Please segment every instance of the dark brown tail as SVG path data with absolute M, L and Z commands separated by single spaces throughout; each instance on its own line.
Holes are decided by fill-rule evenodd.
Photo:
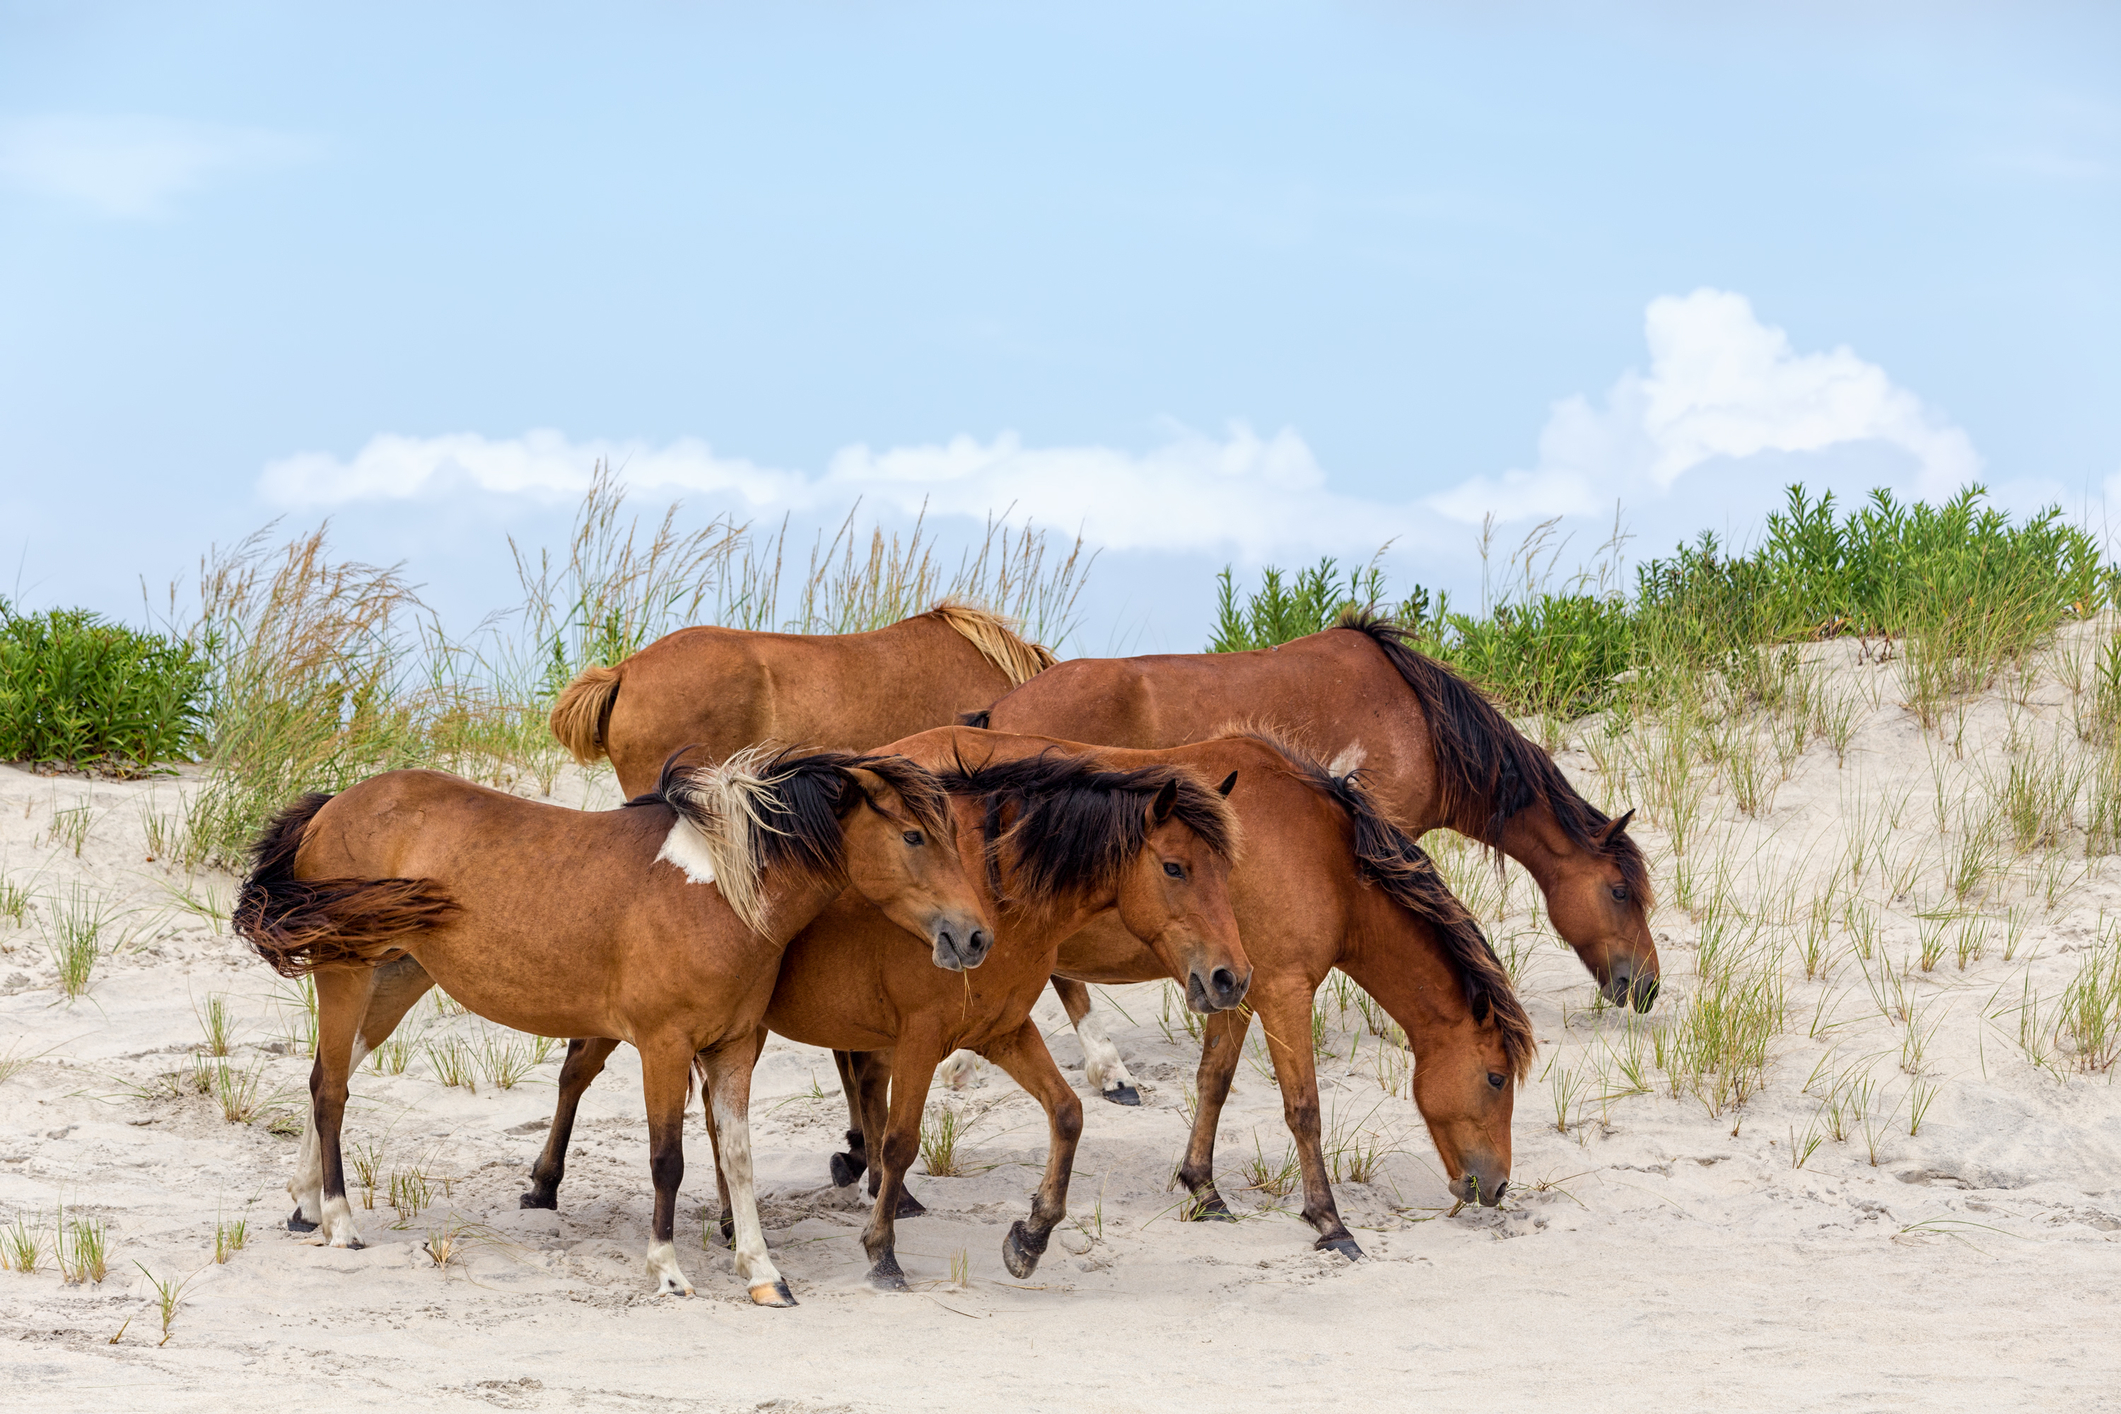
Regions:
M 310 822 L 332 797 L 315 792 L 304 796 L 275 817 L 253 846 L 253 867 L 240 888 L 231 926 L 282 976 L 295 977 L 329 966 L 374 965 L 401 955 L 402 940 L 446 921 L 458 911 L 456 903 L 429 879 L 299 879 L 294 876 L 295 859 Z
M 580 673 L 562 690 L 550 714 L 549 725 L 554 735 L 581 765 L 590 765 L 607 754 L 608 746 L 605 736 L 612 706 L 621 683 L 621 667 L 591 666 Z

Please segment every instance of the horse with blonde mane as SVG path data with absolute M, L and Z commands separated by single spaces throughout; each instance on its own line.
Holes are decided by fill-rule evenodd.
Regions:
M 945 599 L 930 610 L 875 631 L 841 635 L 803 635 L 700 626 L 675 631 L 615 665 L 586 668 L 562 691 L 550 715 L 551 731 L 582 765 L 607 755 L 628 795 L 649 789 L 669 752 L 691 746 L 707 761 L 719 761 L 753 742 L 775 741 L 857 752 L 956 721 L 960 714 L 985 706 L 1056 662 L 1051 652 L 1016 635 L 1009 620 L 973 604 Z
M 362 1246 L 345 1190 L 340 1133 L 352 1069 L 387 1038 L 418 997 L 438 982 L 466 1009 L 517 1031 L 632 1043 L 641 1054 L 655 1203 L 647 1268 L 662 1293 L 693 1293 L 674 1250 L 674 1212 L 683 1169 L 682 1121 L 697 1057 L 734 1201 L 736 1268 L 758 1305 L 795 1304 L 766 1251 L 753 1193 L 747 1117 L 756 1031 L 776 988 L 783 948 L 846 891 L 876 911 L 893 946 L 917 936 L 933 951 L 933 975 L 986 955 L 991 932 L 935 775 L 902 756 L 750 752 L 709 767 L 666 763 L 656 790 L 617 810 L 585 812 L 529 801 L 430 770 L 391 771 L 334 796 L 308 795 L 279 815 L 259 840 L 234 913 L 234 928 L 283 976 L 313 975 L 318 1003 L 311 1123 L 291 1191 L 298 1205 L 289 1225 L 336 1247 Z

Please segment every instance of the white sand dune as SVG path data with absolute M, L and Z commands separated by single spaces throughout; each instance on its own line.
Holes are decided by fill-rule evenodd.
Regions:
M 1527 953 L 1522 985 L 1543 1043 L 1535 1079 L 1516 1100 L 1514 1187 L 1502 1209 L 1452 1214 L 1416 1110 L 1381 1087 L 1378 1042 L 1322 993 L 1340 1048 L 1322 1069 L 1330 1128 L 1391 1148 L 1377 1181 L 1337 1189 L 1366 1260 L 1312 1253 L 1308 1228 L 1239 1175 L 1254 1150 L 1277 1163 L 1289 1145 L 1274 1084 L 1243 1065 L 1219 1141 L 1223 1190 L 1245 1221 L 1186 1225 L 1170 1190 L 1197 1051 L 1155 986 L 1110 991 L 1114 1035 L 1148 1090 L 1137 1111 L 1090 1100 L 1067 1224 L 1030 1283 L 1009 1280 L 998 1247 L 1035 1185 L 1046 1137 L 1041 1113 L 992 1067 L 943 1101 L 967 1115 L 970 1177 L 913 1179 L 932 1215 L 902 1224 L 900 1253 L 916 1292 L 883 1296 L 863 1286 L 862 1203 L 825 1177 L 845 1120 L 828 1054 L 776 1040 L 759 1067 L 753 1110 L 767 1236 L 802 1305 L 779 1313 L 748 1306 L 725 1251 L 700 1246 L 714 1191 L 703 1131 L 693 1125 L 679 1238 L 698 1298 L 656 1298 L 641 1268 L 651 1203 L 637 1068 L 623 1049 L 585 1102 L 558 1214 L 517 1208 L 553 1096 L 558 1052 L 515 1087 L 444 1088 L 418 1045 L 403 1075 L 357 1074 L 346 1137 L 380 1156 L 366 1251 L 328 1251 L 283 1230 L 295 1143 L 156 1079 L 192 1067 L 207 998 L 222 995 L 238 1015 L 232 1063 L 293 1104 L 306 1098 L 308 1060 L 288 1051 L 290 989 L 179 894 L 226 909 L 234 881 L 147 861 L 145 812 L 173 811 L 194 782 L 95 784 L 0 767 L 0 872 L 34 896 L 20 926 L 0 916 L 0 1054 L 36 1059 L 0 1084 L 0 1220 L 46 1230 L 44 1271 L 0 1273 L 0 1355 L 9 1407 L 35 1410 L 361 1408 L 920 1410 L 1267 1408 L 2095 1409 L 2121 1406 L 2121 1095 L 2107 1075 L 2035 1068 L 2017 1043 L 2027 987 L 2051 1008 L 2118 903 L 2116 870 L 2072 840 L 2017 860 L 1976 902 L 1994 920 L 1982 958 L 1906 974 L 1919 1027 L 1935 1027 L 1918 1070 L 1936 1097 L 1912 1137 L 1904 1026 L 1881 1014 L 1839 929 L 1827 981 L 1805 980 L 1797 943 L 1811 898 L 1843 874 L 1846 834 L 1871 803 L 1909 796 L 1888 848 L 1921 861 L 1909 897 L 1880 900 L 1881 961 L 1911 954 L 1941 893 L 1941 862 L 1973 806 L 1949 802 L 1938 834 L 1935 782 L 1977 804 L 2006 759 L 2005 740 L 2069 736 L 2069 692 L 2045 681 L 2024 707 L 1988 698 L 1970 710 L 1960 759 L 1894 702 L 1893 675 L 1832 645 L 1823 654 L 1835 690 L 1866 694 L 1846 766 L 1813 743 L 1760 821 L 1740 819 L 1720 788 L 1703 807 L 1719 823 L 1689 856 L 1728 877 L 1762 943 L 1784 946 L 1790 1020 L 1762 1093 L 1722 1115 L 1665 1090 L 1617 1096 L 1627 1018 L 1592 1009 L 1593 985 L 1573 957 L 1540 938 L 1521 882 L 1495 937 Z M 1825 1122 L 1806 1080 L 1870 1064 L 1876 1164 L 1860 1130 L 1793 1165 L 1792 1147 Z M 61 997 L 45 938 L 63 908 L 101 902 L 113 948 L 78 1001 Z M 57 1208 L 108 1222 L 111 1270 L 102 1284 L 64 1285 L 51 1263 L 49 1230 Z M 1669 985 L 1651 1024 L 1665 1024 L 1691 993 L 1702 923 L 1668 901 L 1655 920 Z M 165 1345 L 140 1266 L 189 1281 Z M 425 1175 L 433 1202 L 402 1222 L 387 1193 L 390 1172 Z M 1081 1085 L 1080 1054 L 1050 998 L 1041 1009 L 1057 1057 Z M 494 1031 L 423 1004 L 424 1042 Z M 223 1265 L 211 1262 L 215 1222 L 243 1219 L 250 1240 Z M 54 837 L 55 811 L 90 809 L 83 848 Z M 610 803 L 607 783 L 570 774 L 562 802 Z M 1614 805 L 1587 754 L 1562 759 L 1588 794 Z M 422 1246 L 455 1226 L 464 1255 L 439 1269 Z M 1583 1088 L 1564 1133 L 1554 1095 L 1564 1071 Z M 2010 906 L 2023 922 L 2008 962 L 2002 955 Z M 958 1252 L 969 1253 L 969 1283 L 948 1280 Z

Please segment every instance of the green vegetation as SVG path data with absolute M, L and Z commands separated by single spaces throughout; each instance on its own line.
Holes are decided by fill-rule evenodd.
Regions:
M 1634 594 L 1588 592 L 1588 575 L 1555 593 L 1532 568 L 1543 549 L 1540 528 L 1517 557 L 1521 581 L 1480 616 L 1459 611 L 1421 585 L 1392 605 L 1376 566 L 1343 576 L 1331 559 L 1289 577 L 1269 567 L 1258 590 L 1240 597 L 1227 569 L 1222 576 L 1217 630 L 1209 652 L 1264 647 L 1327 627 L 1345 604 L 1378 605 L 1412 633 L 1423 650 L 1446 661 L 1517 714 L 1571 719 L 1609 706 L 1628 677 L 1662 698 L 1711 672 L 1744 696 L 1763 701 L 1778 691 L 1776 647 L 1851 634 L 1882 640 L 1878 651 L 1905 654 L 1911 707 L 1933 728 L 1949 701 L 1990 687 L 2005 670 L 2021 667 L 2064 621 L 2083 618 L 2115 602 L 2121 569 L 2101 558 L 2095 539 L 2050 508 L 2016 526 L 1974 486 L 1944 505 L 1904 504 L 1880 489 L 1860 509 L 1840 515 L 1830 492 L 1815 499 L 1794 485 L 1758 548 L 1731 554 L 1710 533 L 1638 568 Z M 2097 665 L 2121 694 L 2121 660 Z
M 99 765 L 121 774 L 134 774 L 157 761 L 191 758 L 202 743 L 206 667 L 191 645 L 111 623 L 83 609 L 57 609 L 34 615 L 19 615 L 0 597 L 0 759 Z

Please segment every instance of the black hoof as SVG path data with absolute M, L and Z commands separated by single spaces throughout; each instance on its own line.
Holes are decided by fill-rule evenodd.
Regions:
M 902 1292 L 908 1290 L 908 1284 L 894 1256 L 887 1254 L 873 1265 L 867 1277 L 868 1285 L 879 1291 Z
M 1189 1221 L 1228 1222 L 1236 1221 L 1235 1217 L 1219 1193 L 1211 1193 L 1204 1199 L 1199 1201 L 1188 1215 Z
M 830 1156 L 829 1167 L 832 1180 L 835 1186 L 844 1188 L 853 1184 L 860 1178 L 867 1168 L 865 1157 L 858 1153 L 835 1153 Z
M 1018 1279 L 1026 1279 L 1034 1273 L 1049 1239 L 1049 1234 L 1035 1234 L 1020 1220 L 1014 1223 L 1003 1244 L 1003 1260 L 1008 1271 Z
M 902 1219 L 926 1215 L 928 1211 L 925 1206 L 909 1192 L 902 1189 L 895 1214 L 895 1218 Z
M 316 1231 L 319 1225 L 303 1217 L 299 1205 L 292 1213 L 287 1221 L 287 1228 L 291 1233 L 304 1234 Z
M 1363 1256 L 1362 1251 L 1352 1238 L 1343 1236 L 1335 1238 L 1321 1238 L 1314 1244 L 1315 1250 L 1336 1252 L 1350 1261 L 1359 1261 Z
M 1119 1085 L 1102 1091 L 1102 1096 L 1105 1100 L 1122 1106 L 1137 1107 L 1142 1103 L 1137 1089 L 1130 1085 Z
M 518 1206 L 522 1209 L 535 1209 L 556 1210 L 557 1206 L 556 1193 L 537 1190 L 521 1193 Z

